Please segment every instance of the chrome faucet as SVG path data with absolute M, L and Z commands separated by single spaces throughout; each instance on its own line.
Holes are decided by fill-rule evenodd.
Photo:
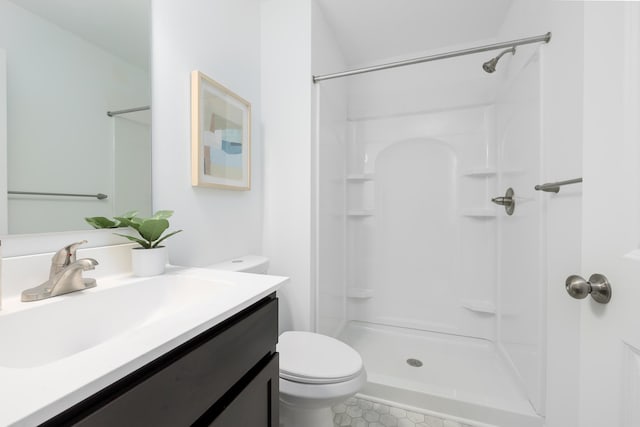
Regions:
M 76 251 L 78 246 L 88 242 L 84 240 L 66 246 L 55 253 L 53 257 L 48 280 L 40 285 L 36 287 L 28 289 L 22 292 L 21 300 L 25 302 L 41 300 L 68 293 L 91 288 L 96 286 L 96 280 L 92 278 L 82 278 L 82 271 L 93 270 L 98 263 L 95 259 L 89 258 L 76 259 Z

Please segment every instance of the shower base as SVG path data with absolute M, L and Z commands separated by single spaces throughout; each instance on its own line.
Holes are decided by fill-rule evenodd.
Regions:
M 345 326 L 339 338 L 353 347 L 361 354 L 368 374 L 368 383 L 362 391 L 363 395 L 429 411 L 438 414 L 448 415 L 478 423 L 498 426 L 539 427 L 543 425 L 543 419 L 536 415 L 527 399 L 498 353 L 493 343 L 480 339 L 352 321 Z

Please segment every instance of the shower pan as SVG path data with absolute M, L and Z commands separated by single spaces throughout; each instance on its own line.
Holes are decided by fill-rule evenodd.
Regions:
M 317 222 L 316 287 L 316 330 L 345 341 L 361 353 L 370 379 L 362 394 L 433 413 L 451 415 L 478 425 L 541 427 L 544 410 L 544 347 L 542 283 L 545 275 L 543 200 L 533 187 L 540 182 L 540 42 L 549 42 L 550 33 L 519 49 L 517 62 L 504 60 L 496 70 L 496 62 L 519 43 L 496 43 L 492 50 L 509 48 L 487 63 L 492 75 L 482 71 L 480 53 L 489 49 L 472 49 L 314 77 L 317 115 L 316 166 Z M 491 203 L 491 199 L 509 187 L 513 211 Z M 459 58 L 420 65 L 438 59 Z M 379 73 L 370 72 L 389 68 L 395 69 Z M 431 77 L 425 83 L 426 69 Z

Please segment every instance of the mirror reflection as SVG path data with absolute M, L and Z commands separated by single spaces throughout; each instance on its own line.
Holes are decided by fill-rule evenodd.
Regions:
M 149 41 L 149 0 L 0 0 L 0 77 L 6 80 L 6 100 L 0 91 L 0 102 L 7 105 L 7 190 L 6 209 L 0 211 L 0 234 L 14 234 L 91 229 L 82 218 L 90 216 L 112 216 L 131 210 L 138 210 L 142 216 L 151 214 L 151 169 Z

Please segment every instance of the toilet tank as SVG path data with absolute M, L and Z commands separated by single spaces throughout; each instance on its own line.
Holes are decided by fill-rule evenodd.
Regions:
M 266 274 L 269 266 L 269 260 L 267 257 L 256 255 L 248 255 L 236 258 L 207 266 L 206 268 L 221 270 L 242 272 L 258 274 Z

